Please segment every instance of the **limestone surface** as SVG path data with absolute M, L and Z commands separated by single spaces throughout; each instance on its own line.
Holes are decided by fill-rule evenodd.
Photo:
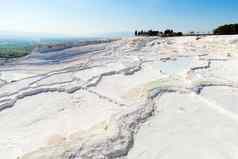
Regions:
M 93 44 L 47 53 L 34 52 L 26 57 L 3 63 L 0 68 L 0 157 L 8 159 L 159 159 L 189 158 L 200 159 L 238 159 L 238 114 L 238 36 L 206 36 L 198 40 L 194 37 L 174 37 L 170 38 L 148 37 L 125 38 L 112 42 Z

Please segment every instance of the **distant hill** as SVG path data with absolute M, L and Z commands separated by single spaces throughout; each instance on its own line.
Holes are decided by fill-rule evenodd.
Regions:
M 36 40 L 42 38 L 67 38 L 71 36 L 62 35 L 58 34 L 42 33 L 36 33 L 24 32 L 20 32 L 4 31 L 0 31 L 0 39 L 11 39 L 18 40 L 16 39 L 23 40 Z
M 103 33 L 99 33 L 92 35 L 98 37 L 113 38 L 128 37 L 134 36 L 133 35 L 133 33 L 132 33 L 128 31 L 129 32 L 115 32 Z

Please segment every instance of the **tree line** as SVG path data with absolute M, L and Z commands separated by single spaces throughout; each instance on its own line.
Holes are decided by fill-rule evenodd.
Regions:
M 137 31 L 136 29 L 135 34 L 135 36 L 160 36 L 164 37 L 179 36 L 183 36 L 183 33 L 181 32 L 175 32 L 171 29 L 167 29 L 164 31 L 159 31 L 155 30 L 143 31 L 145 30 Z
M 171 29 L 167 29 L 164 31 L 151 30 L 145 31 L 144 30 L 138 31 L 136 29 L 135 34 L 135 36 L 157 36 L 166 37 L 177 36 L 181 36 L 185 35 L 181 32 L 175 32 Z M 238 23 L 236 24 L 228 24 L 220 26 L 213 30 L 213 36 L 214 35 L 229 35 L 238 34 Z M 200 33 L 195 34 L 194 32 L 190 32 L 189 34 L 184 34 L 187 35 L 193 35 L 191 36 L 200 35 L 212 35 L 212 34 L 208 33 L 209 34 L 198 34 Z
M 223 25 L 216 28 L 213 32 L 215 35 L 227 35 L 238 34 L 238 24 L 225 24 L 227 25 Z

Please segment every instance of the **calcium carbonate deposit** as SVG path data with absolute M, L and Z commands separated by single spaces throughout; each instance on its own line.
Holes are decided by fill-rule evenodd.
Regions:
M 0 159 L 176 159 L 238 159 L 238 36 L 207 36 L 200 39 L 193 37 L 177 37 L 171 38 L 149 37 L 126 38 L 108 43 L 95 44 L 71 48 L 60 51 L 45 53 L 33 52 L 31 55 L 0 65 Z

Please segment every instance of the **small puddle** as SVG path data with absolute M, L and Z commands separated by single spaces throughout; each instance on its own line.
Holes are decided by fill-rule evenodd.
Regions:
M 191 66 L 192 60 L 194 58 L 190 57 L 180 57 L 176 58 L 176 60 L 160 61 L 160 70 L 164 73 L 168 74 L 169 75 L 176 74 L 189 70 Z

